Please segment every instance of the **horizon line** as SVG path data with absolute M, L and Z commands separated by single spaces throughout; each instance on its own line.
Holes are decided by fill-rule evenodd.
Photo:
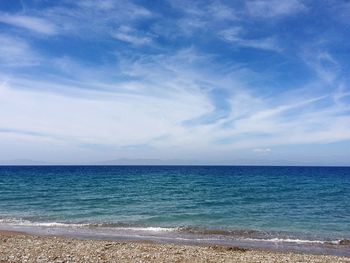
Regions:
M 41 167 L 52 166 L 50 167 L 59 166 L 65 167 L 70 166 L 97 166 L 101 167 L 106 166 L 115 167 L 138 166 L 138 167 L 143 166 L 147 166 L 170 167 L 174 166 L 183 167 L 187 166 L 188 167 L 219 167 L 217 166 L 226 167 L 316 167 L 321 167 L 328 168 L 326 167 L 341 168 L 350 168 L 350 165 L 300 165 L 294 164 L 288 165 L 280 164 L 282 165 L 260 164 L 262 165 L 254 164 L 0 164 L 0 167 L 14 167 L 18 166 L 27 167 Z

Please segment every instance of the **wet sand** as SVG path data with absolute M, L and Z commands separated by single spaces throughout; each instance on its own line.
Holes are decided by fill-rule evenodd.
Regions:
M 37 236 L 11 231 L 0 231 L 0 263 L 11 262 L 192 262 L 285 262 L 350 262 L 350 258 L 325 255 L 317 255 L 290 253 L 285 253 L 257 250 L 245 249 L 234 247 L 208 246 L 197 246 L 166 244 L 162 244 L 150 242 L 128 242 L 93 240 L 82 240 L 64 237 L 46 236 Z

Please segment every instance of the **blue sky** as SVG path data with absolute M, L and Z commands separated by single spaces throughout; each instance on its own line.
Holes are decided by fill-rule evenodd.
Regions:
M 350 165 L 350 73 L 350 2 L 339 0 L 302 0 L 192 1 L 172 0 L 136 1 L 101 0 L 54 1 L 36 0 L 29 1 L 1 0 L 0 5 L 0 160 L 4 163 L 9 160 L 31 159 L 49 163 L 90 163 L 121 158 L 198 161 L 222 164 L 275 164 Z

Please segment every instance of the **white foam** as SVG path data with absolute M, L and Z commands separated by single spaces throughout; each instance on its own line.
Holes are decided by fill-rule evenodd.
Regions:
M 4 219 L 0 219 L 0 225 L 5 225 L 17 227 L 25 227 L 62 228 L 83 228 L 91 226 L 94 226 L 94 224 L 60 223 L 62 222 L 33 222 L 28 220 L 15 218 L 8 218 Z M 238 238 L 239 240 L 244 241 L 258 242 L 281 243 L 309 244 L 326 244 L 339 245 L 340 240 L 327 241 L 315 240 L 284 238 L 258 239 L 260 238 Z M 126 231 L 137 232 L 143 236 L 141 232 L 154 232 L 152 233 L 161 232 L 176 232 L 181 228 L 177 227 L 170 228 L 168 227 L 110 227 L 107 225 L 101 224 L 97 224 L 100 230 L 105 229 L 112 229 L 116 231 Z M 213 240 L 213 238 L 200 238 L 197 240 Z
M 47 227 L 78 227 L 87 226 L 87 224 L 77 224 L 71 223 L 71 224 L 56 222 L 32 222 L 28 220 L 20 219 L 0 219 L 0 224 L 2 224 L 14 226 L 28 226 Z
M 117 227 L 117 229 L 125 230 L 136 231 L 141 231 L 158 232 L 172 232 L 178 230 L 178 228 L 174 228 L 158 227 Z
M 28 220 L 20 219 L 16 219 L 10 218 L 8 219 L 0 219 L 0 224 L 2 224 L 14 226 L 18 226 L 39 227 L 85 227 L 94 226 L 94 224 L 82 224 L 72 223 L 50 222 L 33 222 Z M 155 227 L 154 227 L 112 227 L 113 229 L 118 230 L 134 231 L 155 232 L 172 232 L 178 230 L 178 228 Z M 109 228 L 107 224 L 105 227 L 103 223 L 96 225 L 102 228 Z
M 330 241 L 312 240 L 295 239 L 285 238 L 287 239 L 279 238 L 263 239 L 245 238 L 241 240 L 254 241 L 267 242 L 280 243 L 284 242 L 282 243 L 288 242 L 288 243 L 307 244 L 324 244 L 326 243 L 337 244 L 340 242 L 338 241 Z

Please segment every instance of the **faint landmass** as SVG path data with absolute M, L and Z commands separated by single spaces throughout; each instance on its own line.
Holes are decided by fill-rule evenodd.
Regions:
M 202 165 L 206 164 L 206 162 L 195 160 L 191 160 L 171 159 L 164 160 L 160 159 L 137 159 L 119 158 L 121 159 L 116 159 L 99 162 L 95 163 L 98 165 Z
M 141 165 L 184 165 L 219 166 L 348 166 L 347 164 L 339 163 L 326 162 L 318 163 L 315 162 L 313 163 L 305 161 L 300 161 L 281 159 L 235 159 L 219 161 L 213 160 L 196 160 L 174 159 L 169 159 L 135 158 L 117 158 L 119 159 L 114 159 L 102 161 L 71 162 L 54 162 L 42 161 L 27 159 L 0 160 L 0 165 L 4 166 L 7 165 L 14 165 L 12 166 L 20 165 L 27 166 L 34 165 L 96 165 Z
M 49 164 L 49 163 L 42 161 L 37 161 L 29 159 L 16 159 L 12 160 L 0 161 L 0 165 L 45 165 Z

